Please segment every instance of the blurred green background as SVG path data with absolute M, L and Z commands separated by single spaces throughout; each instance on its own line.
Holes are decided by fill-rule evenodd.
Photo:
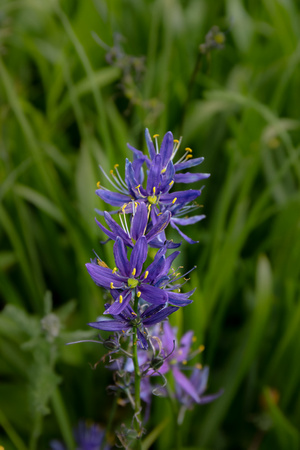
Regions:
M 89 344 L 66 347 L 65 342 L 93 335 L 85 324 L 103 312 L 103 292 L 91 282 L 84 265 L 92 256 L 93 247 L 108 264 L 112 259 L 110 246 L 101 247 L 99 243 L 104 237 L 94 222 L 95 208 L 104 209 L 106 205 L 94 194 L 97 180 L 103 180 L 98 164 L 109 170 L 117 163 L 123 174 L 125 157 L 131 157 L 126 142 L 145 150 L 144 129 L 148 126 L 151 134 L 172 131 L 176 139 L 183 135 L 182 147 L 191 147 L 195 157 L 205 156 L 201 170 L 212 174 L 201 197 L 206 220 L 188 229 L 187 234 L 201 242 L 196 246 L 182 245 L 181 263 L 188 269 L 196 263 L 188 288 L 197 287 L 193 304 L 176 313 L 171 321 L 181 332 L 194 328 L 198 343 L 206 344 L 201 363 L 210 365 L 209 393 L 224 387 L 225 394 L 210 406 L 197 406 L 187 416 L 183 428 L 184 449 L 280 449 L 297 450 L 300 446 L 299 424 L 300 420 L 300 305 L 299 301 L 300 223 L 299 95 L 300 89 L 300 4 L 295 0 L 228 0 L 211 2 L 203 0 L 90 0 L 80 1 L 0 0 L 0 296 L 0 444 L 7 450 L 48 450 L 51 438 L 63 439 L 71 449 L 71 431 L 81 417 L 107 425 L 113 398 L 106 393 L 106 387 L 111 381 L 111 373 L 100 363 L 94 371 L 89 368 L 104 354 L 100 346 Z M 147 429 L 152 432 L 160 424 L 163 431 L 151 449 L 172 449 L 175 424 L 169 420 L 170 410 L 166 400 L 156 397 Z M 199 46 L 213 25 L 223 31 L 224 47 L 200 54 Z M 131 413 L 129 409 L 119 407 L 111 430 Z

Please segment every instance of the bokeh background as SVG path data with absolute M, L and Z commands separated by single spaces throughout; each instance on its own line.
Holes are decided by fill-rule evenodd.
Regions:
M 176 313 L 170 322 L 182 333 L 193 328 L 199 344 L 207 348 L 197 361 L 210 366 L 209 393 L 224 387 L 225 395 L 209 406 L 198 406 L 188 413 L 183 428 L 184 449 L 299 450 L 300 395 L 300 309 L 299 296 L 300 246 L 299 144 L 300 58 L 300 4 L 295 0 L 230 0 L 209 2 L 204 0 L 91 0 L 79 1 L 1 0 L 0 15 L 0 267 L 0 444 L 7 450 L 44 450 L 53 438 L 64 440 L 71 449 L 71 430 L 82 418 L 108 426 L 111 431 L 130 415 L 130 408 L 118 407 L 114 420 L 110 421 L 113 399 L 106 391 L 112 374 L 101 364 L 91 369 L 104 353 L 101 346 L 90 344 L 64 346 L 67 341 L 96 335 L 85 325 L 103 312 L 103 292 L 91 282 L 84 265 L 96 250 L 108 264 L 112 261 L 111 246 L 101 246 L 99 241 L 105 239 L 94 222 L 95 208 L 106 208 L 94 192 L 99 179 L 105 184 L 98 164 L 109 170 L 117 163 L 123 174 L 125 157 L 131 157 L 126 142 L 145 150 L 144 128 L 161 136 L 170 129 L 176 138 L 183 136 L 182 148 L 191 146 L 195 157 L 205 156 L 202 171 L 211 173 L 201 197 L 206 220 L 190 227 L 186 233 L 201 242 L 197 245 L 182 244 L 181 262 L 187 269 L 197 264 L 187 288 L 197 287 L 193 304 Z M 173 448 L 174 429 L 167 400 L 155 398 L 147 427 L 152 437 L 145 448 L 164 449 Z

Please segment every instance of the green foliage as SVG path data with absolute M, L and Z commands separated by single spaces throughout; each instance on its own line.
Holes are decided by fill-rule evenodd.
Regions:
M 71 429 L 82 416 L 106 424 L 111 404 L 104 391 L 110 376 L 100 364 L 93 373 L 88 364 L 99 360 L 99 347 L 93 344 L 65 347 L 64 343 L 93 335 L 85 326 L 103 311 L 102 292 L 93 285 L 84 267 L 95 249 L 107 263 L 111 263 L 110 247 L 97 244 L 103 237 L 94 222 L 94 208 L 104 209 L 104 204 L 93 194 L 100 175 L 98 164 L 109 170 L 117 162 L 124 171 L 124 158 L 130 156 L 125 142 L 144 149 L 143 130 L 147 126 L 153 134 L 172 130 L 176 138 L 183 134 L 183 147 L 192 147 L 195 156 L 206 156 L 202 171 L 211 172 L 201 199 L 207 219 L 189 229 L 189 233 L 200 241 L 200 247 L 182 247 L 182 263 L 188 268 L 196 262 L 198 269 L 192 275 L 189 287 L 197 287 L 193 304 L 174 316 L 173 322 L 182 331 L 193 328 L 200 344 L 207 346 L 199 362 L 211 365 L 210 384 L 211 393 L 224 386 L 225 394 L 212 405 L 197 407 L 187 415 L 182 435 L 184 448 L 222 449 L 239 448 L 282 449 L 299 447 L 299 392 L 300 369 L 298 358 L 300 347 L 299 265 L 300 155 L 299 87 L 300 83 L 299 6 L 296 1 L 265 0 L 261 2 L 233 0 L 211 2 L 174 0 L 72 2 L 68 0 L 46 2 L 2 0 L 0 20 L 0 200 L 0 293 L 2 300 L 0 319 L 0 426 L 0 444 L 8 448 L 48 448 L 50 438 L 63 438 L 72 449 Z M 156 398 L 144 448 L 149 448 L 160 433 L 156 448 L 171 448 L 176 424 L 164 419 L 171 414 L 161 398 Z M 198 46 L 205 43 L 205 36 L 215 24 L 225 35 L 225 47 L 201 53 Z M 47 289 L 53 293 L 53 308 L 49 297 Z

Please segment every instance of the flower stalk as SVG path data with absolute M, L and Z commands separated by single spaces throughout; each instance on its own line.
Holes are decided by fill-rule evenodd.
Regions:
M 187 274 L 196 267 L 182 274 L 181 267 L 172 267 L 180 251 L 176 250 L 181 244 L 167 239 L 166 232 L 169 225 L 189 244 L 197 243 L 183 232 L 179 227 L 194 224 L 205 218 L 203 214 L 190 217 L 190 213 L 200 206 L 194 202 L 201 194 L 202 188 L 170 192 L 176 183 L 188 185 L 208 178 L 211 174 L 185 172 L 190 168 L 203 163 L 203 157 L 193 158 L 191 148 L 185 148 L 182 156 L 178 156 L 181 140 L 174 139 L 171 132 L 166 133 L 159 148 L 157 134 L 153 142 L 147 129 L 145 134 L 149 157 L 129 145 L 134 157 L 132 162 L 126 160 L 124 181 L 118 169 L 118 164 L 110 172 L 111 178 L 101 169 L 107 180 L 115 190 L 110 190 L 98 182 L 96 194 L 106 202 L 119 210 L 112 212 L 96 211 L 104 217 L 107 227 L 97 220 L 97 226 L 113 241 L 114 267 L 110 268 L 97 254 L 86 266 L 91 277 L 96 284 L 110 292 L 112 301 L 105 304 L 103 315 L 88 325 L 98 330 L 114 332 L 106 341 L 99 337 L 100 341 L 109 351 L 102 359 L 108 358 L 114 372 L 115 385 L 110 387 L 118 394 L 121 404 L 130 403 L 134 411 L 131 428 L 123 427 L 117 435 L 121 444 L 127 448 L 141 449 L 144 426 L 150 415 L 151 399 L 153 395 L 169 395 L 174 405 L 171 412 L 177 416 L 179 409 L 177 401 L 189 408 L 191 404 L 211 401 L 221 394 L 206 397 L 202 395 L 205 390 L 208 371 L 195 368 L 190 379 L 186 374 L 186 369 L 190 371 L 194 368 L 186 366 L 196 353 L 190 351 L 194 332 L 188 331 L 178 344 L 173 328 L 166 321 L 171 314 L 193 302 L 190 298 L 195 291 L 183 292 Z M 175 380 L 172 394 L 165 375 L 169 371 Z M 149 248 L 157 249 L 151 263 L 151 258 Z M 179 448 L 182 442 L 178 433 L 175 445 Z M 118 214 L 120 224 L 112 218 L 113 212 Z M 142 415 L 142 401 L 146 408 Z M 157 382 L 151 385 L 151 378 Z M 147 180 L 144 171 L 146 167 Z

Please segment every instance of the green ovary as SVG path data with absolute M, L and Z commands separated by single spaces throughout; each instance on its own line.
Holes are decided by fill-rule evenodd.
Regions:
M 148 196 L 147 199 L 150 204 L 156 204 L 157 200 L 157 196 L 153 195 L 154 196 Z
M 138 284 L 139 283 L 138 280 L 137 280 L 133 278 L 129 278 L 128 281 L 128 287 L 133 288 L 135 288 Z

